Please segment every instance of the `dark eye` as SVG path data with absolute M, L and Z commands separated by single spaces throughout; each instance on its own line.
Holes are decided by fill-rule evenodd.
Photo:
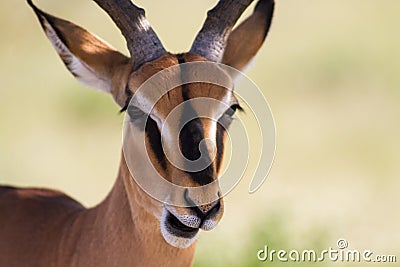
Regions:
M 140 108 L 130 105 L 127 109 L 126 111 L 131 119 L 132 121 L 136 121 L 136 120 L 145 118 L 146 117 L 146 113 L 143 112 Z
M 242 108 L 238 105 L 240 104 L 235 104 L 233 105 L 226 111 L 224 115 L 231 117 L 235 114 L 236 110 L 242 110 Z
M 240 111 L 244 109 L 242 109 L 239 104 L 234 104 L 227 110 L 225 112 L 220 118 L 218 121 L 218 122 L 223 128 L 227 129 L 230 125 L 233 120 L 233 116 L 238 109 Z
M 144 130 L 145 124 L 147 119 L 148 120 L 150 118 L 144 111 L 137 107 L 130 105 L 127 109 L 126 111 L 128 115 L 131 122 L 142 130 Z

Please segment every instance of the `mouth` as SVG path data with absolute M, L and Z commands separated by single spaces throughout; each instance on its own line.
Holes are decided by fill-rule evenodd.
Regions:
M 207 231 L 212 230 L 217 225 L 217 221 L 212 218 L 203 219 L 193 210 L 186 210 L 185 214 L 181 215 L 177 213 L 174 207 L 169 206 L 165 206 L 163 210 L 162 215 L 160 219 L 160 223 L 161 233 L 165 241 L 171 245 L 178 248 L 187 248 L 195 242 L 200 231 L 200 229 Z
M 170 212 L 166 209 L 166 215 L 164 223 L 167 231 L 172 235 L 179 237 L 188 239 L 192 239 L 195 238 L 199 231 L 199 228 L 193 228 L 183 224 L 183 223 Z

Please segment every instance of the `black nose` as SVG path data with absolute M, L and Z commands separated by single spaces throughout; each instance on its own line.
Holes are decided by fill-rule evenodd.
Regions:
M 199 218 L 203 220 L 212 218 L 220 211 L 221 205 L 220 199 L 217 200 L 211 203 L 206 204 L 202 204 L 198 203 L 189 196 L 188 191 L 187 189 L 185 192 L 185 199 L 190 208 L 195 211 Z

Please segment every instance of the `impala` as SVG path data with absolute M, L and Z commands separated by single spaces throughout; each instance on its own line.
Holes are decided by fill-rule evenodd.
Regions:
M 188 206 L 175 206 L 156 199 L 149 195 L 137 184 L 127 163 L 126 154 L 122 153 L 119 171 L 114 187 L 103 202 L 92 208 L 87 208 L 59 191 L 43 189 L 0 187 L 0 266 L 192 266 L 198 230 L 210 230 L 217 225 L 223 214 L 223 200 L 218 186 L 205 187 L 204 194 L 218 196 L 215 201 L 205 203 L 200 196 L 187 194 L 181 197 L 188 202 Z M 72 23 L 45 13 L 28 0 L 29 4 L 37 16 L 46 35 L 70 72 L 82 83 L 111 94 L 116 103 L 124 110 L 128 109 L 130 100 L 140 85 L 162 70 L 189 62 L 209 62 L 222 63 L 242 71 L 261 46 L 269 30 L 274 8 L 274 0 L 259 0 L 252 14 L 232 31 L 233 26 L 253 0 L 222 0 L 208 13 L 204 24 L 188 53 L 173 54 L 166 51 L 145 17 L 144 10 L 136 6 L 129 0 L 94 0 L 112 19 L 125 37 L 130 57 L 125 56 L 91 33 Z M 133 121 L 146 112 L 149 116 L 143 131 L 133 126 L 133 143 L 136 135 L 144 135 L 146 151 L 135 150 L 136 160 L 148 157 L 162 176 L 171 183 L 190 188 L 206 185 L 218 179 L 220 173 L 226 132 L 218 123 L 218 116 L 230 117 L 233 112 L 210 114 L 217 119 L 196 119 L 189 122 L 181 130 L 179 138 L 181 152 L 187 158 L 193 160 L 198 158 L 200 141 L 207 138 L 216 144 L 216 156 L 205 169 L 191 172 L 182 170 L 170 162 L 166 156 L 168 148 L 161 145 L 161 128 L 169 112 L 182 102 L 200 97 L 216 99 L 235 109 L 238 104 L 233 92 L 214 84 L 195 83 L 177 87 L 167 94 L 162 96 L 150 112 L 138 105 L 130 116 Z M 172 124 L 167 126 L 177 131 Z

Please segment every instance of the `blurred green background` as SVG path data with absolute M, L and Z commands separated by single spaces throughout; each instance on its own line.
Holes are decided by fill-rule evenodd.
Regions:
M 369 249 L 378 254 L 394 254 L 400 257 L 400 220 L 399 197 L 400 185 L 400 36 L 398 28 L 400 24 L 400 2 L 393 0 L 374 1 L 370 0 L 288 0 L 278 2 L 274 21 L 269 37 L 248 74 L 263 91 L 273 111 L 277 129 L 277 147 L 275 163 L 266 182 L 256 194 L 248 195 L 247 188 L 250 180 L 247 176 L 226 199 L 226 212 L 220 225 L 211 233 L 201 233 L 194 266 L 292 266 L 291 263 L 257 261 L 256 253 L 266 245 L 274 249 L 323 249 L 336 246 L 338 238 L 348 239 L 350 249 Z M 0 184 L 47 187 L 63 190 L 88 206 L 92 206 L 103 199 L 113 184 L 120 156 L 123 115 L 118 114 L 118 108 L 109 96 L 83 87 L 69 74 L 44 35 L 35 16 L 23 0 L 2 0 L 0 6 Z M 137 4 L 145 8 L 149 19 L 167 49 L 173 52 L 187 51 L 205 17 L 206 12 L 216 1 L 175 0 L 163 1 L 137 0 Z M 36 0 L 39 6 L 50 13 L 63 17 L 87 28 L 126 53 L 124 40 L 109 18 L 91 1 Z M 319 266 L 332 266 L 337 264 L 326 262 L 313 265 Z M 296 263 L 295 267 L 312 265 Z M 343 266 L 357 266 L 357 264 L 339 264 Z

